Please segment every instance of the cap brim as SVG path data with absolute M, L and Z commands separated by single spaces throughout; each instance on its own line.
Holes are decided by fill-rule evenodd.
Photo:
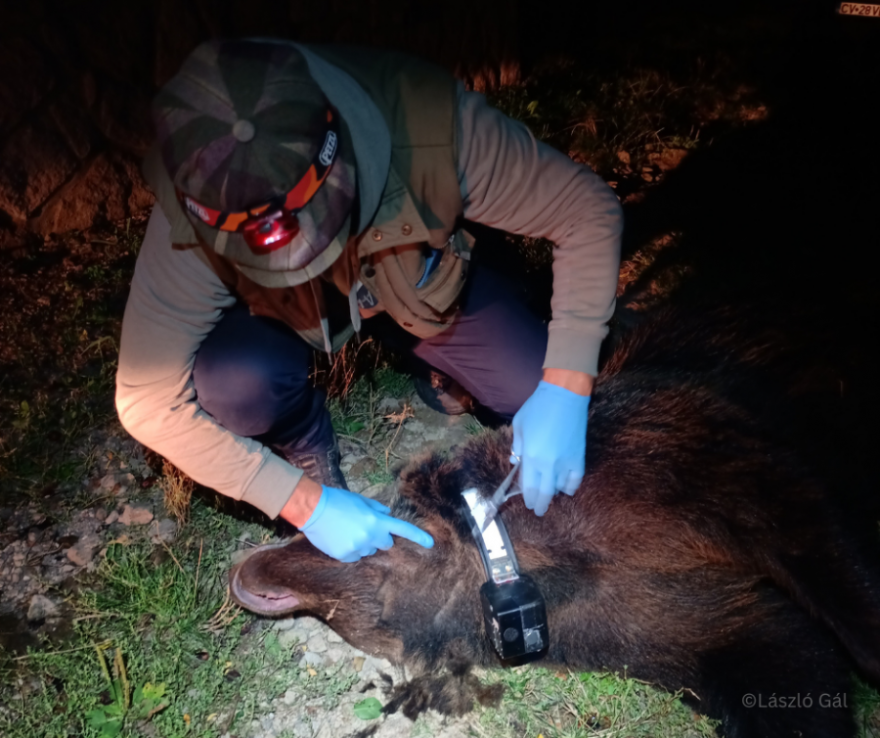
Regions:
M 318 276 L 333 264 L 341 256 L 350 234 L 351 218 L 350 213 L 345 218 L 339 232 L 326 244 L 321 252 L 309 263 L 297 269 L 277 269 L 251 265 L 235 261 L 236 268 L 247 277 L 256 283 L 269 288 L 279 288 L 295 286 L 306 282 Z

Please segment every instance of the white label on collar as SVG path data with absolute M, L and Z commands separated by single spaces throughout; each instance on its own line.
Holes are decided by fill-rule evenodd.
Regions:
M 472 489 L 465 490 L 462 494 L 479 529 L 483 528 L 484 522 L 492 508 L 488 500 L 482 497 L 477 489 Z M 508 555 L 495 519 L 480 533 L 483 540 L 490 559 L 500 559 Z

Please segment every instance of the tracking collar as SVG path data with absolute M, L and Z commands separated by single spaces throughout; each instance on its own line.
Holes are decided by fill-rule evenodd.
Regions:
M 462 491 L 463 511 L 479 550 L 488 580 L 481 586 L 480 593 L 487 635 L 502 660 L 515 659 L 519 664 L 540 659 L 545 653 L 549 642 L 545 604 L 540 591 L 530 576 L 520 573 L 512 544 L 502 520 L 498 515 L 482 530 L 485 521 L 491 509 L 491 503 L 475 489 Z

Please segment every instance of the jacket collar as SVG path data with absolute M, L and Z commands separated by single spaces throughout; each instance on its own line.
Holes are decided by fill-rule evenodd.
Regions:
M 302 53 L 308 65 L 310 73 L 347 125 L 352 137 L 355 152 L 357 185 L 360 204 L 358 223 L 354 224 L 354 233 L 360 233 L 376 217 L 389 175 L 391 158 L 391 137 L 387 125 L 378 108 L 363 88 L 346 72 L 321 58 L 317 52 L 307 45 L 291 44 Z
M 356 239 L 358 252 L 361 256 L 399 245 L 424 242 L 429 239 L 429 231 L 421 217 L 410 193 L 400 176 L 393 167 L 389 169 L 386 188 L 380 202 L 373 221 L 365 231 L 359 232 Z

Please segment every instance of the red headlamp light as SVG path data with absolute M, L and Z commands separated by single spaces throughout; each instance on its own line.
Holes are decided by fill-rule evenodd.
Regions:
M 309 202 L 325 180 L 338 153 L 338 141 L 336 117 L 333 111 L 328 109 L 327 114 L 328 125 L 323 143 L 303 178 L 284 196 L 245 211 L 225 212 L 212 209 L 178 190 L 178 197 L 187 211 L 211 227 L 228 232 L 241 232 L 247 244 L 257 255 L 265 255 L 290 243 L 300 230 L 296 213 Z
M 282 247 L 290 242 L 299 233 L 299 224 L 295 215 L 282 209 L 274 209 L 261 216 L 248 218 L 244 223 L 241 229 L 244 239 L 253 251 L 259 255 L 263 255 Z

